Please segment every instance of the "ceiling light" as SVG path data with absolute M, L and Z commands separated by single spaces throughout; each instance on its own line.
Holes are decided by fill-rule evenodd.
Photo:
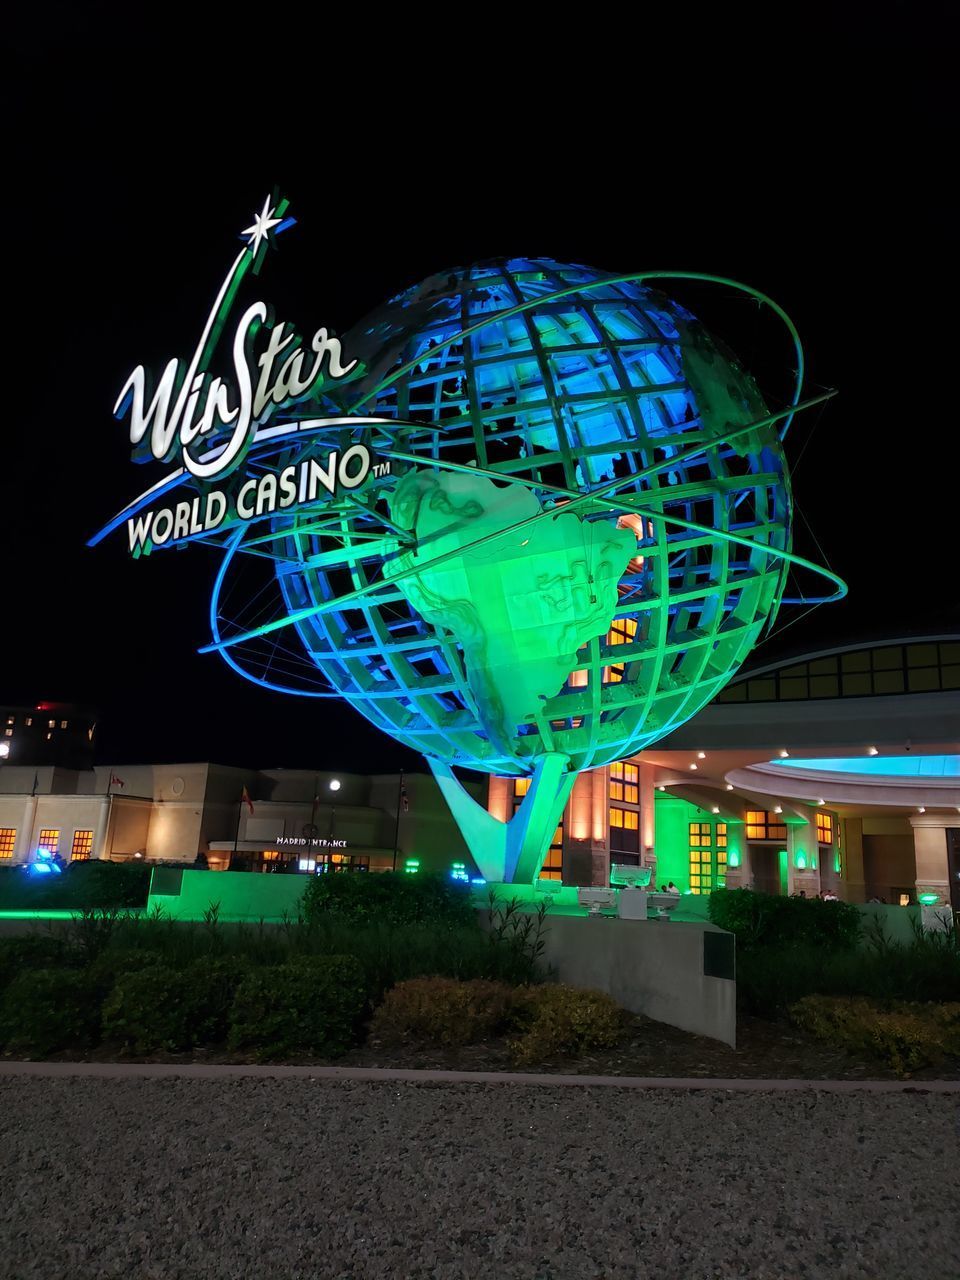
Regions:
M 781 759 L 789 758 L 789 753 L 786 749 L 781 749 L 778 754 Z
M 825 799 L 823 798 L 818 798 L 817 803 L 818 806 L 823 806 L 825 803 Z
M 694 762 L 689 765 L 690 770 L 696 770 L 698 769 L 698 765 Z
M 777 805 L 774 808 L 774 812 L 778 814 L 780 814 L 783 812 L 782 807 L 783 806 Z
M 878 755 L 878 749 L 872 746 L 867 748 L 867 755 L 874 756 Z
M 712 809 L 712 813 L 716 814 L 720 814 L 720 810 L 718 806 L 713 806 Z
M 925 806 L 919 806 L 917 811 L 922 814 L 926 812 Z
M 734 790 L 733 784 L 732 784 L 727 783 L 725 789 L 729 792 Z
M 706 757 L 706 753 L 700 750 L 697 754 L 697 758 L 700 759 L 705 759 Z

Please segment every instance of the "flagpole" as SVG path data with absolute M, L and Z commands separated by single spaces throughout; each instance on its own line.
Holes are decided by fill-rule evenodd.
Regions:
M 399 845 L 400 821 L 404 788 L 404 771 L 401 769 L 399 776 L 396 811 L 395 836 L 395 841 L 393 857 L 393 871 L 396 872 Z
M 238 848 L 239 834 L 243 803 L 244 803 L 242 792 L 238 802 L 234 844 L 233 849 L 233 859 L 235 859 L 237 854 Z

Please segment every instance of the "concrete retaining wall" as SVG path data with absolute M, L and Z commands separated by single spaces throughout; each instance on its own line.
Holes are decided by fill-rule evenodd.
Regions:
M 605 991 L 628 1010 L 736 1047 L 736 985 L 733 975 L 733 935 L 708 924 L 674 921 L 631 921 L 608 917 L 586 918 L 559 916 L 547 918 L 545 959 L 556 971 L 560 981 L 571 985 Z M 724 970 L 730 977 L 710 976 Z

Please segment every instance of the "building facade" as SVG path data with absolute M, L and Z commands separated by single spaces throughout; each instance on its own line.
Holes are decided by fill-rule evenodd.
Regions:
M 606 885 L 617 863 L 650 865 L 657 885 L 672 881 L 684 892 L 703 895 L 716 887 L 750 887 L 774 893 L 815 895 L 829 889 L 848 901 L 916 902 L 920 893 L 935 893 L 960 913 L 960 635 L 936 635 L 827 649 L 743 673 L 706 709 L 657 746 L 630 759 L 578 777 L 541 875 L 580 885 Z M 527 787 L 524 779 L 493 778 L 489 784 L 488 810 L 499 818 L 509 817 Z
M 432 777 L 425 774 L 367 776 L 294 770 L 246 770 L 208 763 L 129 765 L 81 770 L 8 766 L 0 770 L 0 866 L 32 862 L 40 849 L 67 862 L 91 858 L 193 864 L 199 860 L 214 870 L 234 868 L 260 871 L 336 869 L 386 870 L 414 858 L 421 866 L 442 869 L 468 862 L 465 846 Z

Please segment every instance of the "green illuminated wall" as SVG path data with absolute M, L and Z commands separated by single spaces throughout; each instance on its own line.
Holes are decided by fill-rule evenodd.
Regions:
M 683 893 L 689 888 L 689 822 L 708 820 L 697 806 L 670 794 L 657 792 L 655 802 L 655 846 L 658 887 L 672 880 Z

